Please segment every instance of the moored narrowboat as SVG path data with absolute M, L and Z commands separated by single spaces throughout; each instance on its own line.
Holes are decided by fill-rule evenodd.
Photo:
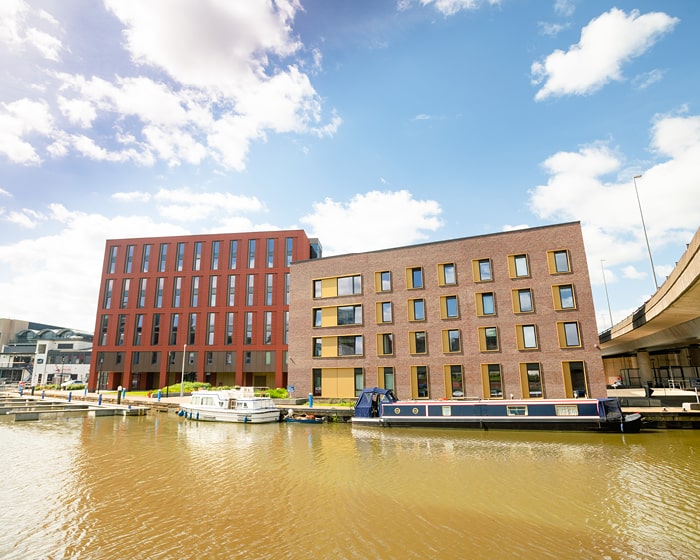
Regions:
M 356 403 L 352 424 L 360 426 L 385 426 L 389 427 L 406 426 L 495 429 L 623 432 L 628 433 L 640 432 L 643 417 L 639 413 L 623 414 L 617 398 L 536 399 L 486 400 L 399 400 L 392 391 L 376 387 L 363 390 Z

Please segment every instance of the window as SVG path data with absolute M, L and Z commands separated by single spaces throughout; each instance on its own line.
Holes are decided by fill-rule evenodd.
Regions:
M 273 303 L 273 288 L 274 274 L 265 274 L 265 305 L 270 307 Z
M 382 375 L 381 379 L 383 380 L 383 388 L 394 391 L 395 387 L 394 368 L 392 367 L 381 367 L 380 370 Z
M 322 369 L 318 368 L 314 368 L 312 371 L 312 376 L 313 396 L 322 396 Z
M 290 301 L 290 274 L 291 273 L 287 272 L 284 275 L 284 303 L 285 305 L 289 305 Z
M 363 355 L 363 345 L 362 341 L 363 339 L 361 335 L 357 335 L 355 336 L 341 336 L 337 337 L 338 343 L 338 356 Z
M 226 327 L 225 344 L 229 345 L 233 344 L 234 334 L 234 312 L 226 312 Z
M 245 325 L 244 344 L 248 345 L 252 344 L 253 334 L 253 312 L 245 312 Z
M 571 272 L 570 259 L 568 250 L 558 250 L 554 251 L 549 251 L 547 254 L 549 269 L 550 274 L 563 274 Z
M 238 240 L 231 240 L 229 246 L 229 269 L 236 269 L 237 267 Z
M 444 296 L 440 298 L 441 308 L 441 318 L 456 318 L 459 316 L 458 307 L 457 296 Z
M 355 397 L 359 397 L 364 387 L 364 372 L 363 368 L 354 368 L 354 375 Z
M 255 275 L 251 274 L 247 275 L 246 299 L 246 306 L 254 306 L 254 289 Z
M 456 278 L 455 263 L 447 263 L 438 265 L 439 279 L 440 285 L 452 285 L 456 284 Z
M 473 270 L 473 274 L 475 281 L 480 282 L 492 281 L 493 277 L 491 263 L 491 259 L 480 259 L 472 261 Z
M 543 390 L 540 363 L 526 363 L 524 364 L 520 364 L 521 382 L 524 388 L 523 393 L 525 395 L 529 398 L 543 398 Z
M 137 304 L 137 308 L 144 308 L 145 306 L 146 295 L 147 285 L 147 278 L 142 278 L 139 282 L 139 286 Z
M 506 412 L 507 416 L 527 416 L 528 411 L 527 406 L 523 405 L 506 405 Z
M 274 260 L 275 240 L 274 238 L 268 238 L 266 244 L 266 268 L 273 268 L 274 264 Z
M 215 325 L 215 321 L 216 313 L 208 313 L 207 316 L 206 339 L 205 344 L 210 345 L 214 344 Z
M 99 343 L 102 347 L 107 344 L 108 327 L 109 316 L 104 314 L 101 318 Z
M 423 271 L 421 267 L 415 267 L 407 269 L 407 287 L 410 289 L 418 289 L 423 288 Z
M 361 279 L 361 275 L 353 275 L 355 276 L 341 277 L 337 279 L 337 296 L 360 294 L 362 293 Z
M 197 307 L 198 305 L 199 288 L 200 282 L 200 277 L 196 276 L 192 277 L 191 292 L 191 299 L 190 303 L 191 307 Z
M 289 267 L 292 261 L 293 257 L 293 238 L 287 237 L 285 242 L 286 246 L 285 247 L 285 266 Z
M 523 254 L 519 255 L 514 255 L 509 257 L 509 272 L 511 278 L 515 278 L 528 277 L 529 273 L 528 260 L 527 255 Z
M 465 392 L 462 365 L 448 365 L 445 366 L 448 377 L 448 382 L 447 386 L 449 387 L 450 391 L 447 398 L 462 398 L 465 396 Z
M 114 279 L 107 279 L 105 285 L 103 304 L 103 309 L 111 309 L 111 302 L 113 293 Z
M 161 243 L 160 246 L 159 253 L 158 272 L 166 272 L 167 256 L 168 243 Z
M 315 308 L 312 310 L 313 316 L 313 326 L 316 327 L 321 327 L 323 323 L 322 322 L 323 313 L 321 308 Z
M 495 294 L 492 292 L 486 292 L 482 293 L 476 293 L 476 310 L 478 316 L 482 316 L 495 315 Z
M 161 314 L 157 313 L 158 314 L 153 314 L 152 318 L 151 337 L 151 345 L 154 346 L 159 345 Z
M 133 264 L 133 260 L 135 248 L 133 245 L 128 245 L 126 249 L 125 265 L 124 270 L 125 273 L 129 274 L 132 272 Z
M 130 279 L 123 279 L 122 284 L 122 291 L 121 295 L 120 308 L 125 309 L 128 304 L 130 284 Z
M 484 352 L 487 351 L 495 351 L 499 350 L 498 332 L 496 327 L 480 327 L 478 330 L 480 351 Z
M 202 241 L 198 241 L 194 243 L 193 266 L 192 270 L 197 271 L 201 270 L 202 248 Z
M 392 290 L 391 277 L 391 273 L 388 271 L 383 271 L 375 273 L 375 288 L 377 292 L 387 292 Z
M 409 332 L 409 350 L 411 354 L 423 354 L 427 353 L 427 333 L 424 331 L 418 331 L 414 332 Z
M 251 238 L 248 242 L 248 268 L 251 269 L 255 267 L 256 240 Z
M 283 316 L 283 344 L 287 345 L 289 341 L 288 342 L 289 326 L 289 311 L 284 311 Z M 287 351 L 284 351 L 284 357 L 285 355 L 284 362 L 286 365 L 286 361 Z
M 107 270 L 108 274 L 114 274 L 116 270 L 116 263 L 118 251 L 118 247 L 112 246 L 110 249 L 108 262 L 108 266 Z
M 362 324 L 362 305 L 352 305 L 350 306 L 339 306 L 337 309 L 337 325 L 353 325 Z
M 315 338 L 313 338 L 312 345 L 312 355 L 315 357 L 322 357 L 322 350 L 323 346 L 322 341 L 323 339 L 319 337 Z
M 529 288 L 513 290 L 513 307 L 515 313 L 530 313 L 534 311 L 532 292 Z
M 560 347 L 580 347 L 581 345 L 578 322 L 563 322 L 557 324 L 559 339 L 559 343 Z
M 381 333 L 377 335 L 378 341 L 378 355 L 393 355 L 394 352 L 393 335 L 392 333 Z
M 197 313 L 189 313 L 188 340 L 188 344 L 195 344 L 196 338 L 197 324 L 197 320 L 198 316 Z
M 236 276 L 230 274 L 228 278 L 227 299 L 227 304 L 230 308 L 235 305 L 236 281 Z
M 263 344 L 272 344 L 272 311 L 266 311 L 263 317 L 264 321 L 263 326 Z
M 181 242 L 177 244 L 176 253 L 176 271 L 182 271 L 184 263 L 184 257 L 185 243 Z
M 135 318 L 135 323 L 133 343 L 135 347 L 141 345 L 143 329 L 144 318 L 144 314 L 137 314 Z
M 538 345 L 536 329 L 535 325 L 516 325 L 516 341 L 518 349 L 521 350 L 537 349 Z
M 218 282 L 218 276 L 211 276 L 209 286 L 209 307 L 216 307 L 217 290 Z
M 392 306 L 392 302 L 380 302 L 377 304 L 378 310 L 379 323 L 391 323 L 393 319 Z
M 323 292 L 322 288 L 323 286 L 322 280 L 314 280 L 313 283 L 313 296 L 315 299 L 322 298 L 323 296 Z
M 569 284 L 565 285 L 552 286 L 554 305 L 555 310 L 562 310 L 575 309 L 576 307 L 573 285 Z
M 443 330 L 443 352 L 448 353 L 461 352 L 460 332 L 458 329 Z
M 211 257 L 210 270 L 218 270 L 219 266 L 220 241 L 213 241 L 212 244 Z
M 562 365 L 565 381 L 565 387 L 567 387 L 567 397 L 578 397 L 587 395 L 588 393 L 586 374 L 584 364 L 582 361 L 568 361 L 562 363 Z M 570 384 L 571 390 L 569 391 L 568 387 Z
M 412 366 L 411 369 L 414 392 L 414 398 L 429 398 L 429 383 L 428 370 L 427 366 Z
M 151 244 L 145 244 L 143 247 L 142 259 L 141 264 L 141 272 L 146 273 L 149 271 L 149 265 L 151 249 Z
M 173 345 L 177 344 L 177 334 L 179 326 L 179 314 L 171 314 L 170 334 L 169 341 L 169 345 Z
M 503 398 L 503 384 L 501 368 L 499 364 L 482 364 L 481 368 L 482 374 L 482 381 L 484 385 L 484 394 L 489 396 L 487 398 Z
M 426 317 L 425 312 L 425 300 L 421 299 L 413 299 L 409 300 L 409 304 L 408 308 L 409 312 L 409 321 L 424 321 Z

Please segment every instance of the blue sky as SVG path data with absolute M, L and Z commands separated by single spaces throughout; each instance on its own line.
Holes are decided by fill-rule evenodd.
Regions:
M 642 174 L 637 183 L 659 285 L 664 281 L 700 224 L 700 70 L 696 55 L 700 13 L 695 2 L 472 0 L 245 0 L 103 0 L 2 0 L 0 16 L 0 316 L 93 330 L 105 240 L 110 238 L 298 228 L 320 238 L 326 255 L 378 249 L 575 220 L 582 222 L 600 330 L 610 325 L 602 266 L 615 323 L 652 295 L 654 285 L 632 178 Z

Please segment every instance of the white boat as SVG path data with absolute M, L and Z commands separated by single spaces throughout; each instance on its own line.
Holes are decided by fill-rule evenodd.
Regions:
M 269 396 L 256 396 L 253 387 L 242 387 L 237 389 L 227 390 L 217 390 L 213 391 L 201 390 L 192 394 L 190 403 L 181 403 L 178 415 L 193 420 L 223 422 L 258 423 L 278 422 L 280 418 L 280 411 Z

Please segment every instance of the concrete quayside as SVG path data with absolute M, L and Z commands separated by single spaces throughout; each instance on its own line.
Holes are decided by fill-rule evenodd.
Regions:
M 21 396 L 8 393 L 0 393 L 0 420 L 11 421 L 35 421 L 43 419 L 52 419 L 66 417 L 95 416 L 132 416 L 145 415 L 149 407 L 141 406 L 104 404 L 93 403 L 88 401 L 82 402 L 69 401 L 65 399 L 47 398 L 39 396 Z

